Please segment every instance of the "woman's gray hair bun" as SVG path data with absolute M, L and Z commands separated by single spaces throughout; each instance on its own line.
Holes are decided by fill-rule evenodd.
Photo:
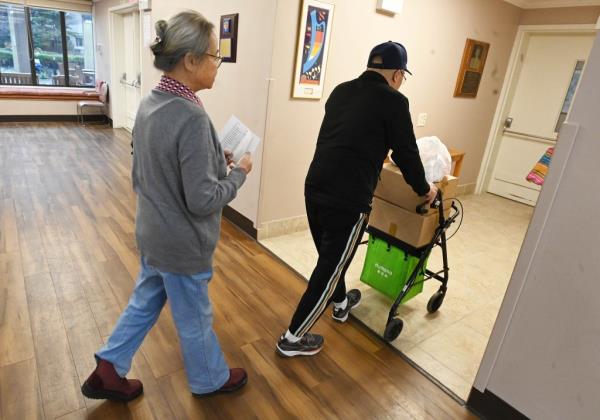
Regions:
M 168 21 L 160 20 L 155 24 L 155 29 L 157 36 L 154 43 L 150 47 L 155 57 L 154 62 L 155 67 L 163 71 L 171 71 L 188 52 L 197 57 L 201 57 L 208 51 L 209 45 L 209 41 L 213 32 L 214 25 L 204 18 L 200 13 L 192 11 L 178 13 Z
M 156 22 L 155 27 L 156 37 L 153 44 L 150 47 L 152 51 L 155 56 L 160 54 L 164 45 L 164 40 L 168 25 L 165 20 L 160 20 Z

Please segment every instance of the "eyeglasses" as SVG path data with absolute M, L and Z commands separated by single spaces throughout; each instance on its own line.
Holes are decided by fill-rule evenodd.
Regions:
M 405 72 L 406 71 L 400 70 L 399 71 L 402 76 L 405 82 L 406 80 L 407 82 L 407 78 Z
M 207 55 L 214 58 L 217 68 L 219 68 L 222 62 L 224 57 L 220 56 L 221 55 L 215 55 L 207 53 L 204 53 Z M 218 54 L 218 52 L 216 53 Z

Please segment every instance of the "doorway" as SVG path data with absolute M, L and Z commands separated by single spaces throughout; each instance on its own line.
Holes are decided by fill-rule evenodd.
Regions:
M 526 177 L 539 159 L 555 145 L 562 125 L 566 120 L 595 37 L 595 30 L 588 28 L 530 28 L 522 27 L 518 35 L 511 71 L 505 85 L 505 97 L 499 104 L 495 122 L 488 144 L 488 157 L 482 166 L 483 176 L 477 192 L 488 192 L 532 206 L 536 204 L 541 187 L 535 183 L 527 181 Z
M 140 44 L 141 36 L 140 15 L 137 3 L 116 7 L 110 9 L 111 78 L 113 82 L 111 93 L 111 101 L 114 127 L 121 127 L 131 132 L 134 124 L 137 111 L 141 98 L 141 59 Z

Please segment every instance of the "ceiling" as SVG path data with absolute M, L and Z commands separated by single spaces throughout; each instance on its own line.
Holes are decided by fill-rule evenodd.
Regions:
M 524 9 L 550 8 L 561 7 L 591 6 L 600 6 L 600 0 L 503 0 L 509 3 L 513 4 Z M 96 3 L 104 0 L 84 0 Z
M 550 8 L 561 7 L 593 6 L 600 6 L 600 0 L 504 0 L 507 2 L 515 5 L 524 9 Z

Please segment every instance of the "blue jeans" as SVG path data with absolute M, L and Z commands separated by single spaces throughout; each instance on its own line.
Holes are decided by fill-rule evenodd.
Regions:
M 148 332 L 155 323 L 167 299 L 170 300 L 173 317 L 177 328 L 189 386 L 193 393 L 201 394 L 216 391 L 229 380 L 229 369 L 212 326 L 212 309 L 208 294 L 208 283 L 212 277 L 212 270 L 190 276 L 160 271 L 148 264 L 142 255 L 141 262 L 141 270 L 137 280 L 135 289 L 126 308 L 122 314 L 106 345 L 96 353 L 97 357 L 112 363 L 120 376 L 124 377 L 131 368 L 132 359 Z

